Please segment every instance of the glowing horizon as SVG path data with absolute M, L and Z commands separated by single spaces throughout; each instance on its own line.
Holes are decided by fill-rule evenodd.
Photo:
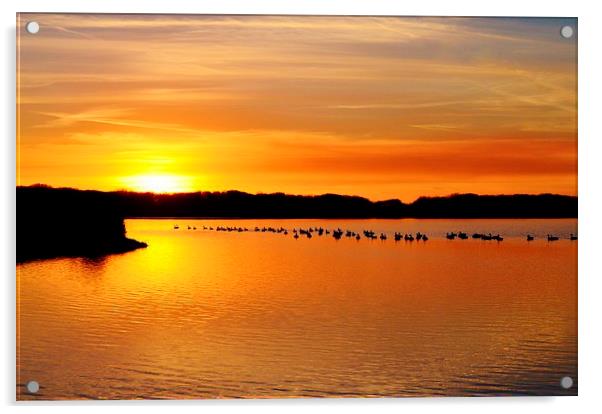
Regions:
M 533 193 L 577 194 L 576 39 L 561 39 L 558 29 L 564 24 L 576 25 L 576 19 L 333 17 L 20 14 L 17 28 L 19 36 L 17 185 L 44 184 L 85 189 L 172 192 L 240 190 L 250 193 L 337 194 L 359 195 L 374 200 L 395 198 L 405 200 L 456 193 L 500 194 Z M 36 36 L 23 32 L 26 21 L 40 21 L 41 30 Z

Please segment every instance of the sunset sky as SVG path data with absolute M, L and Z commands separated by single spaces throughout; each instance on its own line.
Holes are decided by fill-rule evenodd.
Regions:
M 421 195 L 445 195 L 459 191 L 485 194 L 549 192 L 574 195 L 577 191 L 577 40 L 560 37 L 561 25 L 577 26 L 574 19 L 530 19 L 240 16 L 21 14 L 18 23 L 18 185 L 41 183 L 85 189 L 179 191 L 236 189 L 249 192 L 324 193 L 355 194 L 374 199 L 398 198 L 409 202 Z M 36 20 L 41 25 L 38 35 L 25 32 L 25 22 Z

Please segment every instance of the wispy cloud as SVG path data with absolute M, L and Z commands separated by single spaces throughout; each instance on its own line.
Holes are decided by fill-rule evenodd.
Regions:
M 121 126 L 165 131 L 182 132 L 190 132 L 194 133 L 199 131 L 184 127 L 178 124 L 155 122 L 151 122 L 143 120 L 125 118 L 121 117 L 131 112 L 125 108 L 103 108 L 87 110 L 82 112 L 70 113 L 48 112 L 36 112 L 52 118 L 51 120 L 34 126 L 38 128 L 54 128 L 70 126 L 77 123 L 94 123 L 117 126 Z

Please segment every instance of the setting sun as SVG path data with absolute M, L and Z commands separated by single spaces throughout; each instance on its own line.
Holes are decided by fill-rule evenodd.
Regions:
M 168 174 L 149 174 L 147 175 L 141 175 L 126 177 L 123 180 L 128 189 L 136 191 L 146 192 L 165 193 L 187 192 L 194 191 L 191 177 Z

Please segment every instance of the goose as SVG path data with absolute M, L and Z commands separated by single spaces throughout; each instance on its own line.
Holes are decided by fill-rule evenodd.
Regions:
M 555 241 L 559 240 L 559 237 L 552 235 L 548 234 L 547 236 L 547 240 L 550 242 L 551 241 Z
M 570 236 L 570 240 L 572 241 L 577 240 L 577 236 L 571 233 Z
M 368 230 L 364 230 L 363 232 L 365 237 L 369 239 L 376 239 L 377 237 L 374 231 Z
M 534 240 L 534 236 L 533 236 L 529 234 L 527 234 L 527 241 L 532 241 Z
M 425 242 L 429 239 L 428 238 L 426 234 L 423 234 L 422 237 L 422 241 Z

